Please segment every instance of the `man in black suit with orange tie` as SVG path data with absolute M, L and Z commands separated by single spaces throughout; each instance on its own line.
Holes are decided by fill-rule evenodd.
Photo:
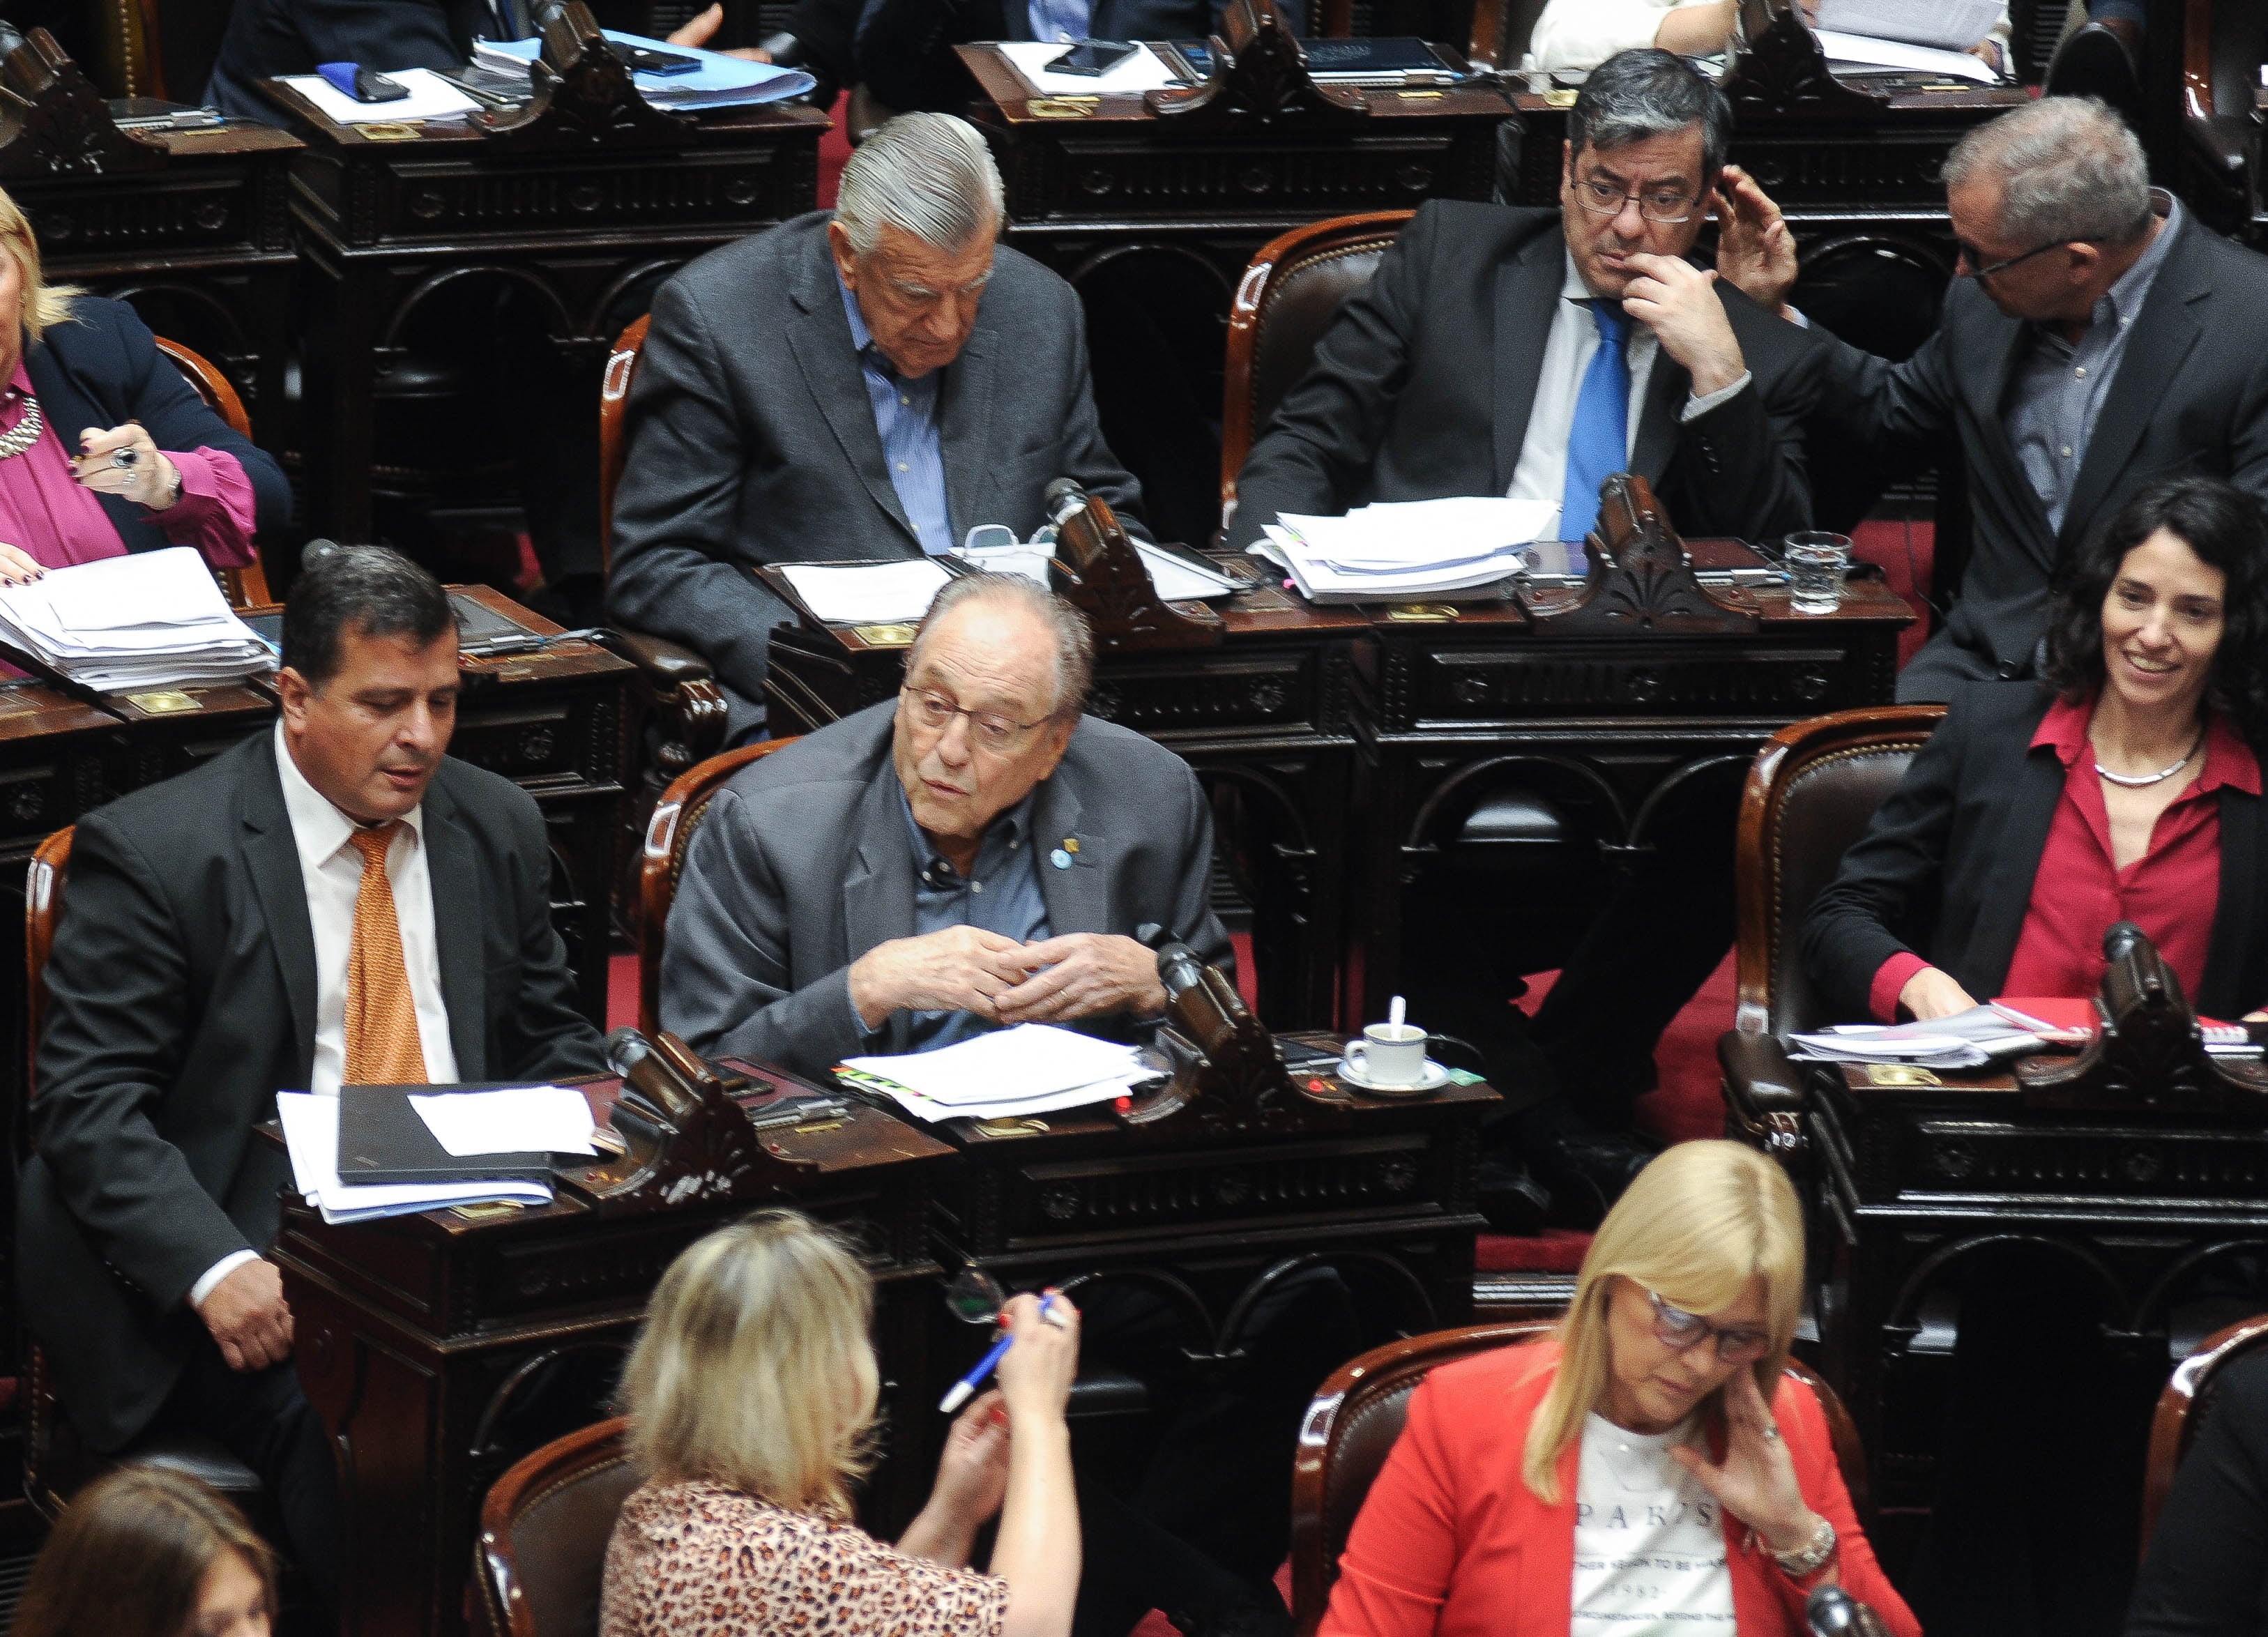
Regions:
M 454 616 L 433 577 L 389 549 L 335 548 L 302 572 L 285 611 L 277 726 L 191 772 L 97 809 L 77 823 L 53 949 L 18 1205 L 18 1263 L 24 1313 L 76 1431 L 99 1451 L 124 1452 L 153 1430 L 193 1429 L 217 1438 L 275 1492 L 291 1554 L 321 1603 L 336 1608 L 338 1493 L 328 1442 L 292 1371 L 293 1318 L 268 1249 L 276 1231 L 284 1156 L 253 1136 L 283 1088 L 335 1094 L 340 1084 L 558 1078 L 603 1067 L 598 1031 L 574 1009 L 571 980 L 549 911 L 549 852 L 534 801 L 506 779 L 446 757 L 459 689 Z

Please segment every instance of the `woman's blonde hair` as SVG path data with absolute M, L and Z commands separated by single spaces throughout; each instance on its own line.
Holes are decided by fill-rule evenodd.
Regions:
M 873 1301 L 872 1278 L 844 1243 L 798 1213 L 766 1211 L 708 1235 L 686 1249 L 666 1271 L 626 1365 L 619 1395 L 634 1458 L 647 1477 L 663 1480 L 706 1478 L 726 1484 L 781 1507 L 847 1520 L 852 1512 L 849 1487 L 871 1464 L 868 1439 L 878 1401 L 878 1372 L 869 1335 Z
M 33 341 L 40 340 L 48 326 L 70 320 L 71 299 L 85 293 L 81 288 L 68 284 L 50 286 L 44 281 L 40 247 L 29 220 L 11 196 L 0 190 L 0 246 L 17 261 L 22 277 L 22 325 Z
M 1608 1311 L 1617 1274 L 1656 1294 L 1671 1305 L 1703 1316 L 1722 1312 L 1740 1301 L 1752 1279 L 1761 1279 L 1771 1345 L 1752 1368 L 1768 1404 L 1780 1378 L 1800 1311 L 1805 1251 L 1800 1210 L 1795 1191 L 1779 1166 L 1754 1149 L 1729 1140 L 1704 1140 L 1676 1144 L 1647 1164 L 1602 1221 L 1583 1264 L 1571 1306 L 1558 1330 L 1563 1351 L 1554 1379 L 1529 1426 L 1522 1464 L 1526 1485 L 1547 1505 L 1558 1503 L 1558 1464 L 1604 1397 L 1611 1365 Z M 1722 1389 L 1701 1407 L 1715 1412 Z

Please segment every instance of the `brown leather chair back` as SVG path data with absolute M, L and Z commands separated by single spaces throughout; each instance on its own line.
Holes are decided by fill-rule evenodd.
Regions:
M 1738 1030 L 1779 1036 L 1828 1021 L 1798 955 L 1799 931 L 1818 894 L 1835 879 L 1845 852 L 1859 837 L 1944 713 L 1940 704 L 1857 709 L 1796 723 L 1777 734 L 1756 753 L 1743 793 L 1736 859 Z
M 1526 54 L 1535 26 L 1544 6 L 1546 0 L 1478 0 L 1474 9 L 1467 55 L 1475 68 L 1518 69 Z
M 1384 252 L 1414 211 L 1389 210 L 1330 218 L 1282 234 L 1257 251 L 1239 283 L 1229 319 L 1224 407 L 1221 492 L 1225 508 L 1235 499 L 1237 477 L 1257 434 L 1290 387 L 1306 372 L 1316 344 L 1347 297 L 1367 285 Z
M 474 1574 L 483 1628 L 490 1637 L 594 1637 L 599 1628 L 599 1605 L 607 1548 L 618 1513 L 639 1480 L 626 1448 L 626 1421 L 615 1419 L 580 1429 L 537 1449 L 509 1469 L 490 1488 L 482 1509 L 482 1531 L 474 1551 Z
M 155 343 L 214 412 L 233 431 L 249 440 L 253 435 L 248 415 L 234 386 L 217 366 L 193 350 L 165 337 L 154 337 Z M 215 571 L 232 608 L 240 610 L 272 603 L 262 564 L 256 556 L 254 563 L 245 567 Z M 163 95 L 162 92 L 140 93 Z
M 1432 1368 L 1477 1353 L 1532 1342 L 1550 1333 L 1557 1320 L 1534 1319 L 1440 1331 L 1386 1344 L 1340 1368 L 1319 1387 L 1302 1423 L 1295 1456 L 1291 1523 L 1292 1610 L 1296 1637 L 1312 1637 L 1324 1613 L 1345 1543 L 1367 1493 L 1403 1431 L 1410 1397 Z M 1791 1359 L 1786 1374 L 1810 1385 L 1824 1411 L 1833 1446 L 1861 1527 L 1872 1527 L 1872 1508 L 1867 1457 L 1854 1422 L 1834 1390 L 1808 1368 Z
M 611 511 L 626 457 L 623 441 L 627 400 L 650 324 L 650 315 L 641 315 L 624 329 L 610 353 L 602 376 L 600 408 L 600 532 L 602 576 L 611 570 Z
M 687 851 L 715 795 L 735 773 L 753 762 L 796 741 L 791 737 L 735 748 L 698 763 L 671 782 L 658 802 L 645 828 L 638 878 L 638 1028 L 651 1036 L 661 1027 L 659 1013 L 659 989 L 666 921 Z
M 108 97 L 169 97 L 157 0 L 105 0 L 88 8 L 97 55 L 89 73 Z
M 2258 1315 L 2228 1326 L 2205 1338 L 2176 1369 L 2161 1392 L 2154 1414 L 2145 1472 L 2140 1524 L 2140 1553 L 2146 1557 L 2176 1471 L 2187 1455 L 2198 1429 L 2212 1411 L 2220 1373 L 2231 1363 L 2268 1345 L 2268 1315 Z

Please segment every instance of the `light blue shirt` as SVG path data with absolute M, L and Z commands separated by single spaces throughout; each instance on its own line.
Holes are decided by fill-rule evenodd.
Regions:
M 1027 13 L 1033 38 L 1036 41 L 1080 42 L 1089 39 L 1092 19 L 1091 0 L 1027 0 Z
M 941 557 L 953 548 L 941 445 L 939 400 L 943 370 L 933 371 L 917 380 L 902 379 L 873 341 L 851 290 L 838 284 L 892 483 L 925 554 Z

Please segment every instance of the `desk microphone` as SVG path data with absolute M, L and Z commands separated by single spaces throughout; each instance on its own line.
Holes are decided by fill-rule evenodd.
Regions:
M 698 1095 L 680 1073 L 643 1033 L 625 1025 L 610 1032 L 604 1040 L 604 1056 L 609 1066 L 622 1078 L 626 1093 L 666 1124 L 673 1126 L 699 1103 Z
M 1043 491 L 1043 508 L 1049 521 L 1060 527 L 1071 517 L 1085 510 L 1089 499 L 1087 492 L 1077 480 L 1068 477 L 1061 477 L 1049 483 Z
M 1808 1601 L 1806 1617 L 1808 1631 L 1815 1637 L 1884 1637 L 1887 1628 L 1879 1615 L 1868 1606 L 1854 1599 L 1840 1587 L 1826 1586 L 1814 1591 Z
M 2145 941 L 2146 935 L 2137 924 L 2130 920 L 2122 920 L 2112 925 L 2104 933 L 2102 948 L 2105 959 L 2111 962 L 2122 961 L 2131 955 L 2137 945 Z

